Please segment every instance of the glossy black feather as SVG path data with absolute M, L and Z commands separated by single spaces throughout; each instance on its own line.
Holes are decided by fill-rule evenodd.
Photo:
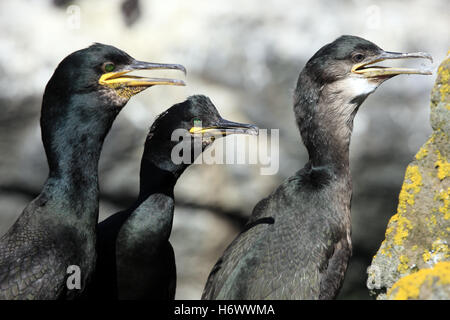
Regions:
M 185 163 L 175 164 L 171 158 L 172 149 L 179 142 L 171 140 L 172 132 L 177 129 L 185 129 L 187 133 L 194 125 L 194 120 L 201 120 L 204 127 L 217 125 L 223 120 L 210 100 L 206 96 L 196 95 L 183 102 L 173 106 L 161 114 L 154 122 L 147 137 L 141 162 L 140 179 L 140 192 L 136 201 L 129 209 L 115 214 L 98 225 L 98 248 L 99 256 L 94 281 L 88 295 L 89 299 L 135 299 L 158 300 L 173 300 L 175 296 L 176 282 L 176 264 L 172 246 L 169 241 L 172 225 L 174 209 L 174 196 L 173 191 L 177 180 L 189 165 Z M 203 150 L 214 141 L 201 139 L 195 143 L 200 143 L 199 150 Z M 192 154 L 191 161 L 197 156 Z
M 118 49 L 107 45 L 95 44 L 88 48 L 74 52 L 59 64 L 47 85 L 43 97 L 41 117 L 42 138 L 49 166 L 49 175 L 40 194 L 24 210 L 20 217 L 0 240 L 0 299 L 49 299 L 70 298 L 78 295 L 87 283 L 95 265 L 95 228 L 98 216 L 98 180 L 97 167 L 103 141 L 119 111 L 127 101 L 123 99 L 112 99 L 114 93 L 98 84 L 98 79 L 102 73 L 101 66 L 105 61 L 113 61 L 119 64 L 132 61 L 131 57 Z M 75 264 L 81 268 L 81 290 L 66 290 L 67 267 Z

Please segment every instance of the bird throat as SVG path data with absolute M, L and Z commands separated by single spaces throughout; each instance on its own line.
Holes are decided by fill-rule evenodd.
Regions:
M 125 86 L 121 84 L 108 84 L 107 86 L 112 89 L 113 89 L 116 95 L 124 99 L 129 99 L 133 96 L 142 91 L 148 88 L 148 86 Z
M 342 174 L 347 175 L 349 172 L 349 148 L 353 126 L 353 121 L 359 107 L 369 93 L 361 95 L 360 94 L 356 100 L 353 92 L 347 90 L 338 83 L 334 83 L 323 87 L 317 90 L 314 95 L 302 99 L 301 96 L 297 96 L 295 109 L 298 123 L 303 141 L 308 151 L 311 165 L 314 167 L 328 167 L 337 174 Z
M 162 193 L 168 196 L 173 197 L 173 191 L 178 178 L 173 172 L 167 171 L 155 165 L 150 161 L 144 158 L 141 162 L 140 177 L 140 184 L 139 201 L 143 201 L 151 195 L 155 193 Z

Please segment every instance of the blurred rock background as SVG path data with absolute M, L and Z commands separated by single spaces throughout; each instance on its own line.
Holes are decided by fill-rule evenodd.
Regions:
M 231 120 L 253 123 L 261 128 L 280 129 L 279 150 L 280 168 L 276 175 L 260 175 L 260 165 L 193 165 L 180 179 L 175 190 L 177 204 L 171 241 L 176 252 L 178 275 L 177 299 L 198 299 L 210 270 L 227 245 L 237 234 L 256 203 L 306 162 L 307 157 L 295 124 L 292 109 L 292 94 L 298 74 L 305 63 L 321 46 L 344 34 L 359 35 L 390 51 L 428 51 L 435 59 L 434 70 L 449 48 L 450 5 L 447 0 L 425 1 L 280 1 L 181 1 L 129 0 L 71 1 L 57 0 L 49 1 L 18 0 L 0 2 L 0 234 L 6 232 L 29 201 L 38 194 L 48 172 L 40 136 L 39 115 L 43 90 L 58 62 L 71 52 L 97 42 L 115 45 L 140 60 L 183 64 L 188 68 L 187 87 L 154 87 L 133 98 L 119 116 L 106 140 L 100 164 L 101 219 L 127 206 L 137 193 L 139 162 L 146 133 L 155 117 L 165 109 L 193 94 L 200 93 L 211 97 L 223 116 Z M 429 95 L 435 76 L 400 76 L 389 81 L 368 98 L 356 117 L 351 149 L 351 165 L 354 187 L 352 209 L 354 251 L 340 299 L 368 299 L 366 269 L 384 237 L 387 222 L 395 210 L 405 168 L 431 132 L 429 121 Z M 157 75 L 177 77 L 181 75 L 167 71 Z M 239 146 L 243 148 L 256 142 L 250 139 Z M 220 148 L 224 141 L 217 141 L 216 146 Z

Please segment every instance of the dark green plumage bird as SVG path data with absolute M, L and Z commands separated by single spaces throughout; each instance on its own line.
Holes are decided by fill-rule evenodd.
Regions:
M 174 253 L 169 241 L 174 211 L 174 188 L 178 178 L 196 157 L 217 138 L 230 134 L 257 134 L 258 129 L 251 125 L 233 122 L 223 119 L 209 98 L 201 95 L 195 95 L 180 103 L 173 106 L 160 115 L 153 124 L 147 137 L 141 162 L 140 177 L 140 191 L 136 201 L 130 208 L 112 215 L 98 225 L 98 255 L 97 266 L 92 287 L 88 293 L 90 299 L 146 299 L 161 300 L 174 299 L 176 283 L 176 270 Z M 172 153 L 179 140 L 172 141 L 172 133 L 178 129 L 183 129 L 187 141 L 183 156 L 188 156 L 179 164 L 172 159 Z
M 349 147 L 355 114 L 362 103 L 380 84 L 398 74 L 429 74 L 425 71 L 413 69 L 380 67 L 372 64 L 388 59 L 416 58 L 431 58 L 426 54 L 421 53 L 407 54 L 387 52 L 370 42 L 356 36 L 343 36 L 321 48 L 306 64 L 299 76 L 294 98 L 294 111 L 302 139 L 309 153 L 309 161 L 303 168 L 285 181 L 270 195 L 257 204 L 245 229 L 229 246 L 211 271 L 202 296 L 203 299 L 330 299 L 335 297 L 340 289 L 351 253 L 351 230 L 350 207 L 352 187 L 349 165 Z
M 163 68 L 185 70 L 183 66 L 158 64 L 137 61 L 124 52 L 114 47 L 101 44 L 95 44 L 87 48 L 77 51 L 68 56 L 59 64 L 47 85 L 43 97 L 41 117 L 42 138 L 49 166 L 49 175 L 39 195 L 28 205 L 15 223 L 0 240 L 0 299 L 52 299 L 72 297 L 80 292 L 80 290 L 66 290 L 67 268 L 72 265 L 79 266 L 81 273 L 81 290 L 83 289 L 95 266 L 95 229 L 98 217 L 98 162 L 104 139 L 118 113 L 133 95 L 153 85 L 162 84 L 184 85 L 180 80 L 146 78 L 128 75 L 131 71 L 139 69 L 158 69 Z

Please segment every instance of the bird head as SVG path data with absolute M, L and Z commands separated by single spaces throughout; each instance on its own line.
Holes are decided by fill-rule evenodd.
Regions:
M 190 97 L 184 102 L 176 104 L 158 116 L 151 128 L 146 141 L 143 158 L 153 159 L 153 163 L 173 162 L 169 159 L 175 146 L 181 142 L 189 144 L 189 148 L 192 153 L 188 163 L 192 163 L 199 154 L 195 154 L 195 150 L 203 151 L 207 147 L 213 143 L 215 139 L 232 134 L 241 134 L 258 135 L 258 127 L 249 124 L 233 122 L 222 118 L 214 105 L 208 97 L 201 95 L 195 95 Z
M 360 37 L 344 35 L 323 47 L 308 61 L 304 71 L 308 74 L 311 79 L 321 87 L 340 81 L 339 85 L 337 89 L 354 96 L 366 96 L 374 91 L 382 83 L 386 80 L 400 74 L 417 74 L 428 75 L 432 72 L 425 69 L 381 66 L 378 63 L 393 59 L 422 58 L 433 60 L 428 53 L 421 52 L 409 53 L 388 52 L 382 49 L 373 43 Z
M 354 36 L 342 36 L 318 50 L 308 61 L 299 76 L 295 93 L 294 110 L 302 138 L 314 163 L 318 164 L 325 157 L 320 148 L 333 148 L 335 154 L 348 148 L 355 114 L 368 95 L 375 91 L 381 83 L 397 75 L 404 74 L 415 74 L 424 75 L 431 74 L 430 70 L 411 68 L 404 68 L 383 66 L 378 64 L 393 59 L 420 58 L 431 59 L 430 55 L 422 52 L 410 53 L 399 53 L 385 51 L 370 41 Z
M 182 65 L 176 64 L 164 64 L 139 61 L 133 58 L 125 52 L 113 46 L 96 43 L 89 47 L 75 52 L 66 57 L 58 66 L 49 82 L 48 86 L 55 88 L 62 93 L 81 94 L 85 94 L 94 93 L 102 97 L 106 104 L 118 106 L 124 106 L 129 99 L 134 95 L 154 85 L 171 85 L 184 86 L 185 84 L 182 80 L 145 77 L 129 74 L 133 71 L 163 69 L 175 69 L 186 73 L 185 69 Z
M 97 150 L 110 128 L 115 118 L 130 97 L 151 86 L 160 84 L 169 85 L 184 85 L 183 81 L 179 80 L 142 77 L 128 74 L 132 71 L 147 69 L 176 69 L 186 72 L 182 65 L 149 63 L 136 60 L 123 51 L 111 46 L 97 43 L 87 48 L 76 51 L 69 55 L 60 62 L 46 86 L 42 101 L 41 124 L 43 140 L 51 168 L 55 168 L 63 153 L 68 154 L 67 148 L 71 145 L 77 145 L 81 148 L 86 148 L 94 143 Z

